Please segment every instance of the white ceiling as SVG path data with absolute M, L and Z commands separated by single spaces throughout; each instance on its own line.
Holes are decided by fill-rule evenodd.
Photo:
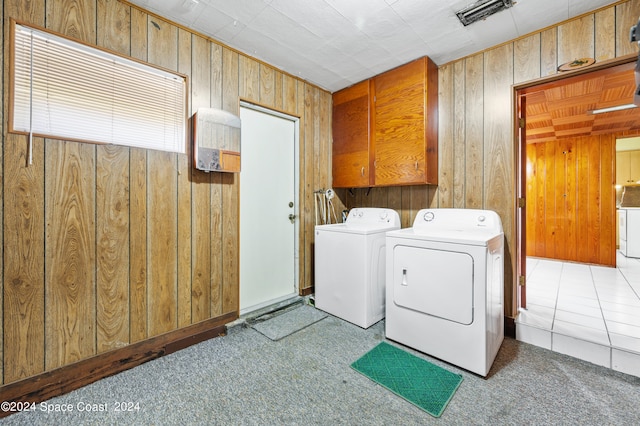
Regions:
M 425 55 L 429 56 L 438 66 L 498 44 L 508 41 L 615 2 L 610 0 L 519 0 L 510 8 L 466 27 L 460 23 L 455 13 L 475 3 L 475 0 L 128 0 L 161 16 L 211 37 L 235 49 L 333 92 Z

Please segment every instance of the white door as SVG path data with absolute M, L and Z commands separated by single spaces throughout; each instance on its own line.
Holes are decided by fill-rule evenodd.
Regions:
M 298 122 L 296 118 L 251 105 L 242 103 L 240 111 L 241 125 L 240 219 L 240 315 L 297 295 L 297 169 Z

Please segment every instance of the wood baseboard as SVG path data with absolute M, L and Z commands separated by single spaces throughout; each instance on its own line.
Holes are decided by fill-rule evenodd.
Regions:
M 505 316 L 504 319 L 504 335 L 507 337 L 516 338 L 516 330 L 515 319 L 510 317 Z
M 9 401 L 38 403 L 82 387 L 101 379 L 118 373 L 203 341 L 226 334 L 226 324 L 238 318 L 238 312 L 232 312 L 221 316 L 208 320 L 111 351 L 50 371 L 12 383 L 0 387 L 1 401 Z M 0 411 L 0 419 L 13 413 Z

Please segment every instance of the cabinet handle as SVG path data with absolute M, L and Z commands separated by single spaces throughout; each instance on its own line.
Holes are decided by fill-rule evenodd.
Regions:
M 418 162 L 416 159 L 415 164 L 415 169 L 418 170 Z
M 365 175 L 365 169 L 364 165 L 361 169 L 361 176 L 364 177 Z

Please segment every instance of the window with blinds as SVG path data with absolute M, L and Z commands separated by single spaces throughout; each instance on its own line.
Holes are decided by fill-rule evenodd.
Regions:
M 13 22 L 12 106 L 9 131 L 58 139 L 122 145 L 182 153 L 186 150 L 186 77 L 154 67 L 41 30 Z

